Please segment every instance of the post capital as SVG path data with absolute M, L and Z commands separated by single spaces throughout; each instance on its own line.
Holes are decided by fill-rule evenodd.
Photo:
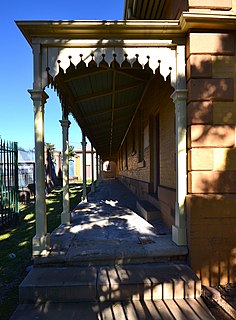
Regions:
M 39 90 L 29 89 L 28 91 L 30 95 L 32 100 L 35 101 L 42 101 L 44 105 L 46 102 L 46 101 L 49 97 L 45 91 L 43 90 Z
M 174 103 L 178 102 L 179 101 L 186 101 L 187 99 L 188 90 L 186 89 L 176 89 L 172 94 L 171 96 L 170 96 Z
M 87 143 L 86 141 L 82 141 L 81 143 L 82 147 L 86 147 Z
M 69 128 L 71 123 L 69 120 L 65 119 L 61 120 L 58 121 L 60 122 L 62 127 L 64 127 Z

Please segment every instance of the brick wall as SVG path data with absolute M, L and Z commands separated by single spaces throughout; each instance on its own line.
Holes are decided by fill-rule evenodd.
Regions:
M 169 226 L 175 222 L 173 220 L 174 202 L 169 200 L 175 196 L 175 114 L 174 105 L 170 97 L 173 91 L 167 78 L 166 82 L 161 75 L 157 75 L 151 82 L 140 106 L 140 108 L 119 154 L 119 163 L 124 163 L 124 148 L 127 148 L 128 160 L 127 167 L 118 165 L 119 171 L 119 178 L 140 198 L 145 199 L 148 193 L 153 190 L 154 172 L 153 168 L 154 164 L 154 143 L 158 143 L 154 138 L 154 130 L 153 122 L 157 114 L 159 114 L 159 132 L 160 164 L 160 185 L 158 189 L 158 196 L 160 208 L 165 221 Z M 139 132 L 140 120 L 143 121 L 143 130 L 142 134 L 143 144 L 143 159 L 140 159 L 139 146 Z
M 235 213 L 236 195 L 236 146 L 235 131 L 236 127 L 235 86 L 236 81 L 235 70 L 236 61 L 235 52 L 235 34 L 226 32 L 200 33 L 195 32 L 188 35 L 187 46 L 187 74 L 189 95 L 188 96 L 188 182 L 187 213 L 189 256 L 190 263 L 195 272 L 201 277 L 204 284 L 213 285 L 236 280 L 236 240 L 234 231 L 236 227 L 236 217 Z M 224 2 L 220 0 L 217 5 Z
M 173 102 L 169 100 L 165 105 L 160 108 L 160 139 L 160 184 L 167 187 L 171 188 L 175 188 L 176 181 L 175 160 L 175 111 L 174 107 Z

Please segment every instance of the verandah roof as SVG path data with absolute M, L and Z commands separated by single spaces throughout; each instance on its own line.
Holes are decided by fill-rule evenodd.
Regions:
M 33 49 L 35 74 L 34 85 L 41 85 L 41 89 L 51 83 L 56 89 L 61 99 L 64 113 L 72 113 L 75 119 L 103 159 L 115 159 L 119 149 L 151 79 L 155 76 L 160 76 L 161 72 L 166 79 L 171 70 L 172 83 L 176 81 L 176 47 L 182 36 L 179 21 L 154 22 L 106 21 L 43 21 L 19 21 L 17 24 Z
M 157 68 L 155 76 L 149 65 L 148 60 L 143 69 L 138 60 L 138 55 L 132 65 L 127 59 L 126 54 L 121 65 L 117 62 L 115 53 L 111 64 L 107 63 L 104 53 L 98 66 L 92 55 L 91 59 L 87 66 L 82 59 L 76 66 L 70 61 L 70 66 L 64 71 L 61 67 L 54 80 L 50 77 L 53 85 L 57 87 L 59 94 L 67 112 L 71 112 L 74 117 L 84 132 L 89 138 L 103 159 L 111 159 L 115 158 L 130 125 L 137 111 L 151 79 L 156 76 L 160 76 L 164 83 L 163 77 L 160 74 L 160 66 Z

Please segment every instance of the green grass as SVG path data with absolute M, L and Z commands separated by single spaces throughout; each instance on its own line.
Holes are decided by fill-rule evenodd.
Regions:
M 35 207 L 33 202 L 29 204 L 20 206 L 20 211 L 19 222 L 16 226 L 0 232 L 0 316 L 1 320 L 8 320 L 10 316 L 15 309 L 18 303 L 18 287 L 19 285 L 26 275 L 26 267 L 32 264 L 31 254 L 32 250 L 32 244 L 31 246 L 32 239 L 35 234 Z M 47 196 L 46 203 L 46 207 L 48 227 L 48 232 L 52 232 L 60 223 L 60 217 L 62 210 L 62 190 L 55 190 Z M 81 196 L 81 189 L 77 186 L 70 187 L 70 201 L 71 211 L 80 202 Z M 12 252 L 15 256 L 15 258 L 10 258 Z

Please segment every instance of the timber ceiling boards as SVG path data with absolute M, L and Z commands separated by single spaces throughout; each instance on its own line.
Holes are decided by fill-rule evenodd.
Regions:
M 127 55 L 124 55 L 123 63 L 118 63 L 114 53 L 112 62 L 109 65 L 105 60 L 105 54 L 100 64 L 96 64 L 92 54 L 90 62 L 86 65 L 82 59 L 76 66 L 70 61 L 69 67 L 65 70 L 59 67 L 59 72 L 54 79 L 50 75 L 50 69 L 48 73 L 49 82 L 56 88 L 64 108 L 72 114 L 84 132 L 88 137 L 98 152 L 104 159 L 109 158 L 115 158 L 132 119 L 138 107 L 148 83 L 153 76 L 153 72 L 149 66 L 149 58 L 144 68 L 139 62 L 137 54 L 135 61 L 131 64 L 127 59 Z

